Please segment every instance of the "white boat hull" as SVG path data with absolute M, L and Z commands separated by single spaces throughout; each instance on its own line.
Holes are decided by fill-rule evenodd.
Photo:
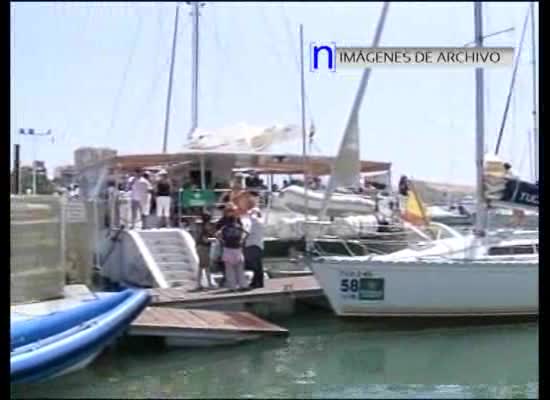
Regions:
M 538 261 L 492 261 L 488 262 L 434 261 L 389 262 L 379 261 L 357 262 L 335 261 L 326 260 L 314 260 L 311 265 L 316 277 L 328 298 L 334 311 L 340 316 L 437 317 L 513 316 L 528 315 L 538 315 Z

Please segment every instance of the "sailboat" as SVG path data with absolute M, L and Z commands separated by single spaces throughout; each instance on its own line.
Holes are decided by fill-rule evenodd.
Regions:
M 497 171 L 498 164 L 484 163 L 483 70 L 479 67 L 476 71 L 476 141 L 477 197 L 476 228 L 472 235 L 464 236 L 457 233 L 448 238 L 420 243 L 389 255 L 356 257 L 320 257 L 310 260 L 310 265 L 336 314 L 343 316 L 434 317 L 513 316 L 538 315 L 538 238 L 503 238 L 485 233 L 486 219 L 484 173 Z M 476 44 L 482 47 L 482 2 L 474 2 Z M 355 129 L 346 129 L 342 143 L 350 142 L 349 136 L 359 136 L 356 122 Z M 356 107 L 349 120 L 357 121 Z M 364 87 L 360 87 L 358 97 L 364 93 Z

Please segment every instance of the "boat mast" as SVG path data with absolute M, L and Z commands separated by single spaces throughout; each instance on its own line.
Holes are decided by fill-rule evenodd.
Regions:
M 193 132 L 198 126 L 198 94 L 199 72 L 199 7 L 203 6 L 205 3 L 191 2 L 192 9 L 191 14 L 193 20 L 192 39 L 192 79 L 191 118 L 191 127 L 187 138 L 190 139 Z
M 305 209 L 305 220 L 307 224 L 309 216 L 308 209 L 309 205 L 308 196 L 308 182 L 309 178 L 308 167 L 307 141 L 306 126 L 306 115 L 305 92 L 305 82 L 304 59 L 304 48 L 303 25 L 300 23 L 299 29 L 300 51 L 300 64 L 301 72 L 300 70 L 301 108 L 302 151 L 303 161 L 304 177 Z M 307 237 L 306 242 L 307 244 Z
M 163 142 L 163 153 L 167 153 L 167 144 L 169 128 L 170 120 L 170 113 L 172 94 L 173 77 L 177 43 L 178 26 L 179 16 L 179 4 L 176 4 L 176 9 L 174 26 L 174 30 L 171 55 L 171 59 L 169 77 L 168 86 L 166 107 L 165 118 L 164 135 Z
M 191 140 L 193 132 L 198 128 L 198 96 L 199 74 L 199 8 L 204 6 L 206 3 L 196 2 L 189 2 L 186 4 L 191 4 L 192 8 L 191 14 L 193 22 L 192 35 L 192 82 L 191 89 L 192 87 L 191 98 L 191 126 L 188 135 L 188 140 Z M 206 190 L 205 163 L 204 154 L 200 154 L 200 175 L 201 189 Z
M 484 170 L 484 151 L 485 145 L 484 140 L 485 136 L 484 115 L 484 72 L 482 67 L 477 67 L 475 71 L 476 94 L 475 99 L 476 115 L 475 113 L 476 123 L 476 173 L 477 177 L 476 182 L 476 217 L 474 234 L 478 237 L 484 237 L 485 235 L 487 209 L 486 208 L 484 192 L 484 180 L 483 176 Z M 476 47 L 483 48 L 483 34 L 482 1 L 474 1 L 474 16 L 475 38 Z
M 532 82 L 533 108 L 532 112 L 533 116 L 533 129 L 534 149 L 535 177 L 535 181 L 538 181 L 539 177 L 539 139 L 538 135 L 537 112 L 537 90 L 536 67 L 536 48 L 535 25 L 535 3 L 531 2 L 530 6 L 531 28 L 531 35 L 532 67 Z
M 306 131 L 306 105 L 305 82 L 304 43 L 303 26 L 301 23 L 299 29 L 300 51 L 300 70 L 301 114 L 302 146 L 303 165 L 304 175 L 304 195 L 305 193 L 304 205 L 305 209 L 304 214 L 305 219 L 304 232 L 305 247 L 306 255 L 310 254 L 311 246 L 308 235 L 309 205 L 308 192 L 309 170 L 308 171 L 309 163 L 307 147 L 308 139 Z

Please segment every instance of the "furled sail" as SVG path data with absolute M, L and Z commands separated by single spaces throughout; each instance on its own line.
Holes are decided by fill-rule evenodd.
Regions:
M 371 73 L 371 68 L 366 68 L 363 72 L 346 127 L 339 150 L 329 181 L 322 208 L 319 215 L 321 220 L 325 217 L 330 198 L 337 187 L 348 186 L 355 187 L 359 186 L 360 170 L 359 123 L 358 125 L 359 113 Z M 378 47 L 389 8 L 389 2 L 384 2 L 371 47 Z
M 268 127 L 259 127 L 242 123 L 235 126 L 226 127 L 215 130 L 209 130 L 197 129 L 191 134 L 191 139 L 186 146 L 188 149 L 199 150 L 216 150 L 239 151 L 264 151 L 274 144 L 282 143 L 300 138 L 300 129 L 295 125 L 276 125 Z

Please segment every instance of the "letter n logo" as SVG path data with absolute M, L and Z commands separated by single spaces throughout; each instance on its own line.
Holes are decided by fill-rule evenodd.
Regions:
M 336 71 L 336 45 L 333 41 L 329 43 L 310 43 L 310 72 L 316 72 L 325 68 L 326 67 L 329 71 L 334 72 Z

